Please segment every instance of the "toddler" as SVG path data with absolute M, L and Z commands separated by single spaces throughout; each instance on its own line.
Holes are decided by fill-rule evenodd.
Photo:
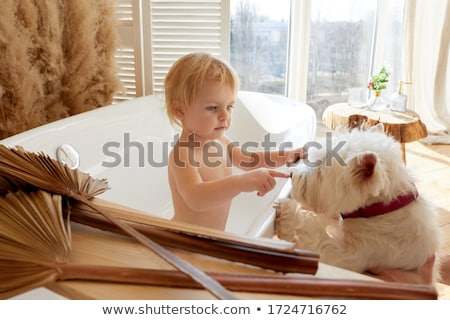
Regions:
M 235 72 L 228 64 L 206 53 L 193 53 L 182 57 L 173 64 L 165 79 L 165 94 L 167 113 L 171 122 L 181 126 L 182 131 L 169 157 L 168 174 L 174 208 L 173 220 L 180 221 L 221 230 L 225 228 L 232 199 L 242 192 L 257 192 L 258 196 L 263 196 L 275 187 L 276 178 L 289 178 L 286 173 L 270 169 L 293 163 L 304 157 L 303 149 L 261 152 L 251 152 L 241 149 L 224 136 L 232 121 L 232 113 L 239 86 L 239 80 Z M 232 166 L 237 166 L 245 171 L 241 174 L 232 174 Z

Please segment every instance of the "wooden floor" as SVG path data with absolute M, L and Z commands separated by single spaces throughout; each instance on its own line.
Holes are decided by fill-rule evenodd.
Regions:
M 428 199 L 437 206 L 439 213 L 439 221 L 443 236 L 442 253 L 450 254 L 450 145 L 430 145 L 418 142 L 414 142 L 406 144 L 406 158 L 407 166 L 411 168 L 416 179 L 416 183 L 420 194 Z M 450 286 L 439 285 L 437 287 L 440 294 L 440 299 L 450 299 Z
M 424 195 L 437 206 L 440 214 L 439 219 L 443 234 L 443 245 L 442 250 L 450 255 L 450 145 L 429 145 L 418 142 L 414 142 L 406 145 L 406 156 L 407 166 L 411 168 L 416 178 L 416 182 L 420 193 Z

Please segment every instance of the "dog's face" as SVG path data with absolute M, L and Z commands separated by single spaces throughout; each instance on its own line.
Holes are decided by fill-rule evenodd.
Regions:
M 398 188 L 405 188 L 411 181 L 402 161 L 400 144 L 384 134 L 382 124 L 365 130 L 354 129 L 350 131 L 336 131 L 328 135 L 326 139 L 310 144 L 308 148 L 308 159 L 292 170 L 292 187 L 291 196 L 301 203 L 305 209 L 332 216 L 345 212 L 350 212 L 360 207 L 376 202 L 393 199 Z

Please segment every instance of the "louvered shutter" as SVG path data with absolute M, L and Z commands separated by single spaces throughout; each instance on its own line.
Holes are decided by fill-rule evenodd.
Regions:
M 119 76 L 124 86 L 124 91 L 119 93 L 114 97 L 114 101 L 118 102 L 140 96 L 144 95 L 143 82 L 143 59 L 142 52 L 141 19 L 140 0 L 116 0 L 116 13 L 118 20 L 119 46 L 115 57 L 119 68 Z
M 168 70 L 175 60 L 186 53 L 202 51 L 221 57 L 229 62 L 230 30 L 230 7 L 229 0 L 224 1 L 218 0 L 177 1 L 159 0 L 151 0 L 151 7 L 152 66 L 154 92 L 162 91 L 164 78 Z
M 210 53 L 229 61 L 230 33 L 230 7 L 229 0 L 198 0 L 194 1 L 144 0 L 116 0 L 117 13 L 119 20 L 119 27 L 120 44 L 116 58 L 120 68 L 120 77 L 127 91 L 122 95 L 116 95 L 115 101 L 122 100 L 163 91 L 163 81 L 168 70 L 175 60 L 186 53 L 201 51 Z

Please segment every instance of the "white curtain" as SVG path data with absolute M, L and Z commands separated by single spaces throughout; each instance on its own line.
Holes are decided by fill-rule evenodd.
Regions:
M 450 55 L 449 51 L 450 39 L 450 0 L 406 0 L 405 13 L 406 20 L 405 29 L 405 60 L 406 78 L 412 82 L 406 93 L 409 100 L 408 107 L 418 113 L 427 127 L 429 135 L 424 142 L 433 143 L 450 143 Z

